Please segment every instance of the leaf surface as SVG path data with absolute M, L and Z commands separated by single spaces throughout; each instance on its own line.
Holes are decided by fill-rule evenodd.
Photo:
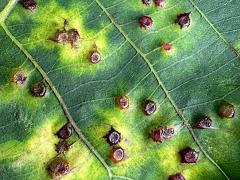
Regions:
M 3 0 L 0 16 L 0 38 L 1 42 L 0 79 L 1 143 L 1 162 L 0 171 L 3 179 L 15 179 L 50 178 L 47 174 L 46 166 L 56 155 L 54 143 L 58 141 L 54 133 L 69 119 L 77 133 L 71 138 L 78 140 L 66 156 L 72 168 L 71 172 L 63 179 L 167 179 L 170 175 L 181 172 L 186 179 L 240 179 L 239 164 L 240 159 L 239 140 L 240 119 L 238 115 L 240 98 L 239 85 L 240 11 L 240 3 L 236 0 L 205 1 L 195 0 L 167 0 L 165 8 L 158 8 L 153 5 L 145 6 L 142 1 L 98 0 L 67 0 L 37 1 L 37 8 L 32 12 L 23 8 L 17 1 L 12 0 L 7 4 Z M 109 131 L 111 126 L 121 133 L 122 139 L 119 145 L 126 151 L 127 158 L 119 163 L 113 163 L 109 156 L 111 148 L 103 137 Z M 62 29 L 64 19 L 69 20 L 66 29 L 76 28 L 80 35 L 79 48 L 73 48 L 70 44 L 64 45 L 49 40 L 57 30 Z M 148 132 L 159 126 L 174 127 L 175 135 L 163 143 L 152 142 L 148 137 Z M 188 146 L 200 152 L 198 162 L 194 164 L 181 164 L 179 152 Z M 30 86 L 42 79 L 48 84 L 47 96 L 43 98 L 32 97 L 29 91 Z M 233 119 L 221 119 L 218 114 L 219 107 L 226 102 L 233 104 L 237 113 Z M 198 117 L 203 115 L 211 117 L 214 128 L 206 129 L 193 129 Z M 27 84 L 21 88 L 12 82 L 12 77 L 16 70 L 24 71 L 28 76 Z M 157 111 L 151 116 L 144 115 L 142 108 L 143 104 L 148 98 L 157 103 Z M 182 29 L 175 22 L 177 15 L 190 12 L 191 25 Z M 144 15 L 152 16 L 153 25 L 150 31 L 139 27 L 138 18 Z M 122 110 L 116 105 L 115 96 L 128 95 L 130 105 L 128 109 Z M 101 61 L 96 64 L 89 63 L 88 56 L 95 49 L 101 54 Z M 160 47 L 162 43 L 172 43 L 173 49 L 171 53 L 163 52 Z

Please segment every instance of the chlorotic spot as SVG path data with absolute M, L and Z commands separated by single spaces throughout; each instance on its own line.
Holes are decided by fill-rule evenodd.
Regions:
M 190 13 L 182 13 L 184 14 L 179 14 L 176 19 L 176 23 L 180 25 L 181 28 L 184 28 L 189 26 L 190 24 Z
M 31 91 L 32 95 L 36 97 L 41 97 L 45 96 L 47 90 L 46 86 L 44 82 L 41 82 L 37 83 L 33 85 L 32 84 Z
M 150 5 L 152 2 L 152 0 L 142 0 L 143 4 L 148 5 Z
M 139 22 L 140 26 L 141 27 L 147 30 L 151 29 L 153 22 L 152 18 L 148 16 L 143 16 L 139 18 Z
M 55 149 L 58 154 L 64 153 L 63 154 L 67 151 L 69 151 L 72 146 L 72 144 L 70 144 L 65 140 L 60 140 L 58 144 L 55 144 L 56 149 Z
M 221 106 L 218 113 L 221 118 L 233 118 L 235 115 L 235 109 L 233 105 L 229 103 L 225 103 L 225 104 Z
M 103 137 L 106 138 L 107 142 L 110 146 L 113 146 L 117 144 L 121 141 L 121 133 L 120 133 L 117 131 L 112 127 L 111 127 L 110 131 Z
M 99 52 L 95 51 L 96 52 L 91 52 L 89 55 L 89 59 L 90 63 L 95 64 L 99 62 L 100 62 L 101 58 L 101 56 Z
M 21 0 L 20 2 L 25 9 L 28 9 L 32 11 L 35 10 L 36 6 L 36 1 L 34 0 Z
M 23 73 L 25 72 L 19 71 L 15 73 L 13 77 L 13 81 L 18 85 L 22 85 L 26 82 L 27 78 L 27 76 Z
M 158 7 L 164 7 L 166 2 L 164 1 L 166 0 L 154 0 L 155 5 Z
M 195 126 L 194 124 L 194 128 L 202 129 L 211 128 L 212 126 L 212 119 L 211 121 L 210 117 L 206 116 L 203 116 L 199 118 L 197 123 L 196 124 Z
M 148 116 L 152 114 L 156 111 L 156 103 L 150 100 L 149 100 L 145 101 L 145 102 L 143 106 L 143 110 L 144 114 Z
M 121 109 L 127 109 L 129 106 L 129 100 L 127 96 L 125 94 L 124 96 L 120 96 L 116 97 L 116 101 L 118 105 Z
M 154 129 L 150 132 L 149 136 L 153 141 L 162 143 L 163 142 L 167 139 L 170 139 L 174 134 L 174 129 L 172 128 L 162 127 L 158 127 Z
M 199 152 L 198 152 L 191 148 L 188 147 L 184 149 L 180 152 L 181 158 L 181 162 L 184 163 L 196 163 L 198 159 L 199 155 Z
M 184 176 L 180 173 L 176 173 L 176 174 L 169 176 L 169 180 L 185 180 Z
M 59 179 L 66 175 L 70 172 L 70 167 L 68 162 L 67 161 L 67 160 L 61 158 L 57 158 L 55 159 L 49 164 L 48 169 L 47 167 L 50 176 L 54 179 Z
M 72 125 L 69 123 L 65 124 L 56 134 L 60 139 L 66 139 L 70 137 L 72 135 L 73 131 Z
M 124 159 L 125 155 L 124 149 L 123 149 L 120 147 L 116 147 L 114 148 L 113 148 L 110 154 L 110 156 L 113 162 L 116 163 L 120 162 L 121 161 Z

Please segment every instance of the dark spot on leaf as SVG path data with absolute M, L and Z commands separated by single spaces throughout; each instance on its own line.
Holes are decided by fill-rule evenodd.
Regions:
M 117 131 L 112 127 L 111 127 L 110 131 L 103 137 L 106 138 L 107 141 L 110 146 L 112 146 L 118 144 L 121 140 L 121 133 L 120 133 Z
M 163 142 L 167 139 L 171 138 L 174 134 L 174 129 L 172 128 L 162 127 L 158 127 L 156 128 L 150 132 L 149 136 L 153 141 L 162 143 Z
M 48 171 L 50 175 L 53 179 L 59 179 L 66 175 L 70 172 L 70 167 L 68 162 L 64 159 L 60 158 L 57 158 L 53 160 L 48 167 Z
M 161 45 L 161 49 L 166 52 L 170 52 L 172 49 L 172 44 L 168 43 L 164 43 Z
M 15 73 L 13 77 L 13 81 L 18 85 L 21 85 L 25 83 L 27 79 L 26 75 L 23 73 L 25 72 L 19 71 Z
M 69 138 L 72 134 L 73 130 L 71 125 L 72 124 L 68 123 L 64 125 L 56 134 L 59 138 L 64 139 L 65 139 Z
M 78 33 L 77 29 L 73 28 L 69 30 L 68 31 L 68 41 L 71 43 L 72 47 L 76 47 L 76 43 L 79 41 L 80 37 L 79 33 Z
M 54 146 L 56 146 L 56 151 L 58 154 L 65 153 L 67 151 L 69 151 L 72 146 L 72 144 L 70 144 L 65 140 L 60 140 L 62 141 L 58 141 L 60 142 Z
M 139 23 L 141 28 L 142 27 L 148 30 L 149 29 L 152 27 L 153 21 L 151 18 L 152 17 L 147 16 L 143 16 L 139 18 Z
M 69 41 L 69 39 L 68 34 L 66 30 L 57 30 L 57 32 L 55 34 L 54 38 L 50 38 L 50 40 L 54 40 L 53 41 L 64 45 L 68 43 Z
M 142 0 L 143 4 L 148 5 L 150 5 L 152 2 L 152 0 Z
M 114 163 L 117 163 L 123 160 L 125 156 L 125 154 L 124 149 L 123 149 L 120 147 L 115 147 L 117 148 L 113 148 L 110 154 L 110 156 L 111 158 Z
M 221 106 L 218 113 L 221 118 L 233 118 L 235 115 L 235 109 L 233 105 L 229 103 L 225 103 L 225 104 Z
M 181 158 L 181 162 L 184 163 L 196 163 L 198 159 L 199 155 L 199 152 L 197 152 L 193 149 L 188 147 L 187 148 L 183 150 L 180 152 Z
M 158 7 L 164 7 L 165 3 L 165 0 L 154 0 L 155 5 Z
M 21 0 L 20 2 L 24 8 L 28 9 L 32 11 L 36 8 L 36 1 L 34 0 Z
M 69 25 L 69 21 L 68 20 L 64 18 L 64 29 L 66 29 L 66 26 Z
M 194 128 L 204 129 L 209 128 L 213 127 L 212 126 L 212 119 L 211 121 L 210 117 L 207 116 L 203 116 L 199 118 L 197 123 L 196 124 L 195 126 L 194 124 Z
M 54 37 L 50 37 L 49 40 L 51 40 L 57 43 L 65 45 L 69 43 L 73 46 L 72 47 L 76 48 L 78 47 L 77 44 L 78 40 L 79 42 L 80 36 L 77 29 L 73 28 L 72 28 L 68 30 L 66 30 L 66 27 L 68 24 L 69 23 L 67 19 L 64 19 L 64 25 L 63 29 L 58 29 L 55 34 Z
M 169 176 L 169 180 L 185 180 L 184 176 L 180 173 L 176 173 L 176 174 Z
M 178 23 L 179 24 L 181 28 L 188 27 L 190 24 L 190 15 L 189 17 L 190 13 L 182 13 L 184 14 L 180 14 L 177 16 L 176 23 Z
M 31 92 L 33 96 L 37 97 L 41 97 L 45 96 L 47 88 L 46 87 L 45 83 L 41 82 L 34 84 L 31 88 Z
M 92 51 L 89 55 L 89 59 L 90 63 L 94 64 L 98 63 L 101 59 L 101 56 L 99 52 L 95 51 L 93 53 Z
M 150 100 L 149 100 L 145 101 L 145 102 L 143 106 L 143 111 L 145 115 L 149 115 L 153 114 L 156 110 L 156 103 Z
M 127 109 L 129 106 L 129 100 L 127 96 L 125 94 L 124 96 L 120 96 L 116 97 L 116 101 L 118 105 L 121 109 Z

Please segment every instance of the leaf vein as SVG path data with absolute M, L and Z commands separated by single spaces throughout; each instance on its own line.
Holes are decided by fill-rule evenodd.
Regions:
M 8 29 L 6 25 L 2 22 L 0 22 L 0 24 L 4 30 L 7 35 L 13 42 L 25 55 L 31 62 L 40 73 L 48 84 L 54 93 L 66 116 L 80 138 L 87 147 L 96 157 L 102 164 L 105 168 L 107 171 L 110 178 L 111 180 L 112 176 L 112 173 L 110 168 L 103 158 L 101 156 L 95 149 L 93 145 L 89 142 L 77 126 L 74 121 L 71 115 L 68 110 L 68 109 L 63 100 L 61 96 L 55 87 L 52 82 L 44 71 L 35 60 L 31 55 L 23 46 L 11 33 Z

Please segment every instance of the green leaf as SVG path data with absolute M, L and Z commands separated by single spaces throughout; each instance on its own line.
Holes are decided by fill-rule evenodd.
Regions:
M 56 156 L 55 145 L 59 140 L 55 134 L 68 120 L 76 131 L 67 141 L 75 142 L 65 156 L 59 155 L 69 162 L 71 171 L 62 179 L 166 179 L 170 176 L 179 172 L 187 179 L 240 179 L 240 150 L 239 146 L 240 110 L 239 76 L 240 22 L 240 3 L 236 0 L 180 0 L 166 0 L 165 7 L 157 7 L 152 4 L 147 6 L 140 0 L 80 0 L 53 0 L 49 1 L 37 0 L 37 5 L 34 11 L 27 10 L 16 0 L 0 2 L 0 51 L 1 55 L 0 62 L 0 171 L 1 179 L 51 179 L 47 169 Z M 112 150 L 104 137 L 112 127 L 121 133 L 121 141 L 118 145 L 126 151 L 125 159 L 118 163 L 113 163 L 109 155 Z M 58 30 L 63 30 L 64 18 L 69 22 L 65 30 L 76 28 L 81 37 L 77 44 L 78 48 L 73 47 L 70 43 L 64 45 L 50 40 Z M 149 132 L 159 126 L 174 128 L 174 136 L 161 143 L 156 143 L 148 137 Z M 180 151 L 189 146 L 200 153 L 197 163 L 181 163 Z M 236 113 L 234 118 L 220 118 L 218 112 L 221 105 L 227 102 L 234 106 Z M 33 97 L 30 88 L 41 80 L 47 84 L 47 94 L 43 97 Z M 211 117 L 214 128 L 204 129 L 192 128 L 202 115 Z M 157 104 L 157 111 L 149 116 L 144 115 L 142 106 L 148 98 Z M 178 15 L 190 12 L 190 26 L 182 28 L 175 22 Z M 144 15 L 150 16 L 154 22 L 150 30 L 139 27 L 138 18 Z M 129 99 L 129 109 L 120 109 L 116 104 L 116 96 L 127 95 Z M 89 62 L 89 55 L 93 50 L 101 54 L 100 62 L 93 64 Z M 23 85 L 14 83 L 14 75 L 21 71 L 27 78 Z M 160 46 L 164 43 L 172 43 L 172 52 L 164 52 Z

